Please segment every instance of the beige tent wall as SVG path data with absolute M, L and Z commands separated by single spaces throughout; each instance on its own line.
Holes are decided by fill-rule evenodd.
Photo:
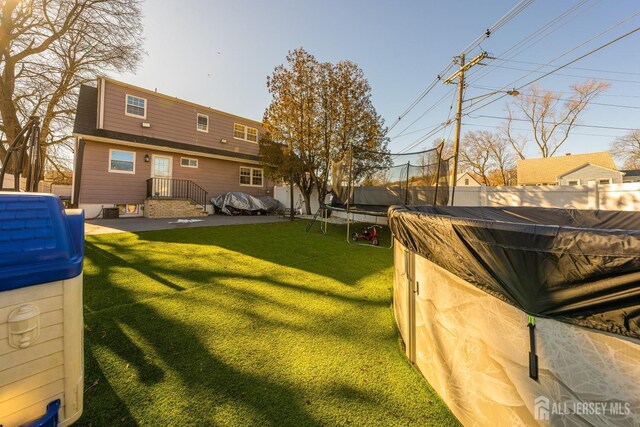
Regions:
M 468 426 L 537 425 L 570 426 L 596 425 L 601 426 L 640 426 L 640 341 L 587 329 L 548 319 L 536 319 L 536 344 L 539 363 L 539 382 L 529 378 L 529 336 L 526 313 L 485 293 L 420 256 L 409 253 L 396 239 L 395 244 L 394 308 L 396 320 L 407 349 L 408 356 L 463 424 Z M 605 407 L 604 411 L 593 406 L 596 402 Z M 575 403 L 591 405 L 591 409 L 577 406 Z M 559 414 L 563 409 L 570 414 Z

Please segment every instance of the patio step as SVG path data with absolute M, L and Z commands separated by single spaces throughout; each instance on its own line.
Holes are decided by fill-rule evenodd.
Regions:
M 144 216 L 148 218 L 188 218 L 205 217 L 209 215 L 201 206 L 197 205 L 188 199 L 168 198 L 147 198 L 144 203 Z

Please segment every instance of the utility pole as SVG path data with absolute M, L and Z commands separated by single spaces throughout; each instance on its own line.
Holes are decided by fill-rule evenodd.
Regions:
M 445 84 L 452 84 L 457 78 L 458 82 L 458 97 L 456 119 L 456 128 L 454 144 L 454 161 L 451 182 L 452 182 L 451 205 L 453 207 L 454 201 L 455 191 L 457 176 L 459 153 L 459 148 L 461 128 L 462 106 L 463 99 L 464 79 L 464 73 L 472 67 L 480 63 L 480 61 L 488 57 L 487 52 L 482 52 L 467 63 L 465 63 L 465 54 L 460 54 L 460 68 L 455 73 L 448 77 L 442 82 Z

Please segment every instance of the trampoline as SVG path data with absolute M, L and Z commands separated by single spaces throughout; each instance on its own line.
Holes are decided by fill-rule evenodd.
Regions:
M 386 218 L 390 205 L 447 205 L 449 198 L 449 174 L 452 158 L 442 158 L 443 147 L 442 143 L 435 148 L 416 152 L 400 153 L 374 152 L 369 151 L 355 152 L 351 149 L 347 157 L 333 164 L 332 169 L 332 190 L 319 210 L 322 214 L 321 231 L 326 233 L 328 223 L 329 211 L 343 212 L 346 216 L 347 228 L 346 241 L 351 244 L 351 224 L 357 215 L 373 218 L 373 223 L 378 224 L 379 218 Z M 356 167 L 358 156 L 375 156 L 379 159 L 378 164 L 361 167 Z M 389 248 L 394 244 L 392 238 Z

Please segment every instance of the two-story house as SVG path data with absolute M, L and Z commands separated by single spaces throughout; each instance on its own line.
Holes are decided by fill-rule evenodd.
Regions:
M 211 197 L 227 191 L 241 191 L 255 196 L 272 194 L 272 185 L 265 179 L 258 155 L 258 142 L 262 123 L 100 76 L 97 80 L 97 87 L 83 85 L 80 90 L 74 128 L 76 154 L 73 182 L 72 205 L 85 209 L 87 218 L 97 216 L 103 207 L 118 207 L 121 215 L 160 217 L 194 216 L 190 212 L 212 212 Z

